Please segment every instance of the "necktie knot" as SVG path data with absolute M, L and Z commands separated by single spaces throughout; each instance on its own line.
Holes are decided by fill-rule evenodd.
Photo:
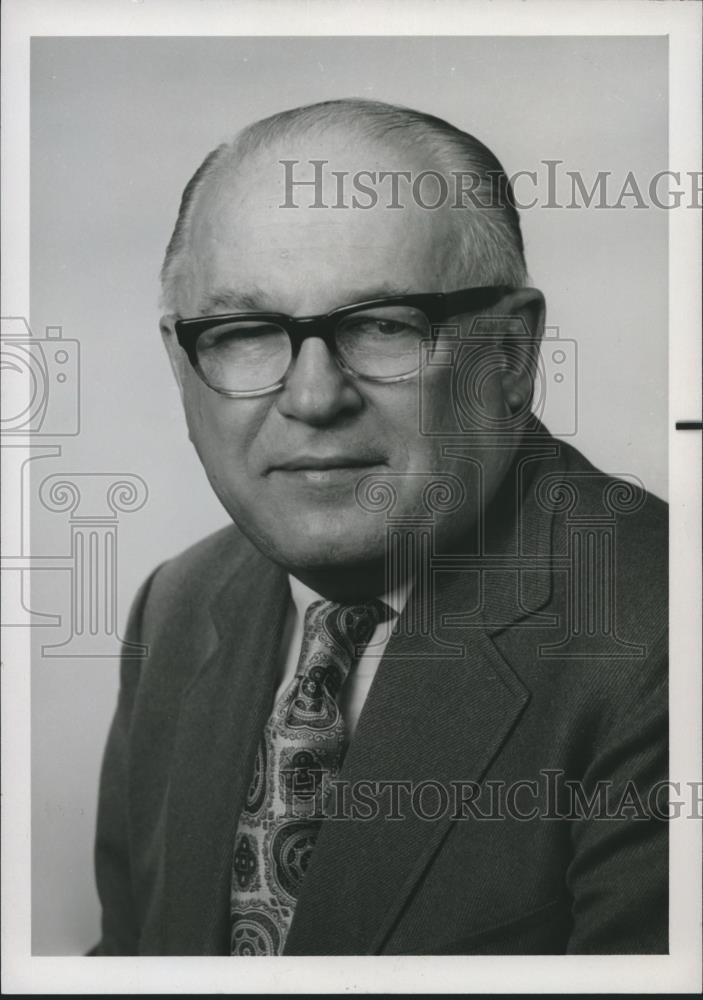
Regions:
M 378 624 L 388 619 L 393 612 L 385 603 L 377 598 L 363 603 L 345 604 L 324 600 L 315 601 L 306 611 L 298 674 L 305 665 L 314 670 L 316 650 L 333 657 L 343 673 L 342 682 L 354 660 L 362 654 Z
M 294 692 L 285 709 L 286 724 L 294 728 L 325 729 L 334 724 L 339 713 L 337 698 L 353 664 L 359 657 L 372 636 L 378 623 L 391 614 L 391 609 L 381 601 L 374 600 L 361 604 L 347 605 L 320 599 L 310 605 L 306 611 L 303 636 Z

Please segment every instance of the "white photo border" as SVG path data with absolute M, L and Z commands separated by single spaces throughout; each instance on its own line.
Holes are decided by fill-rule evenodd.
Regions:
M 30 698 L 29 629 L 14 629 L 4 636 L 2 683 L 2 853 L 3 875 L 2 922 L 3 991 L 10 993 L 399 992 L 523 993 L 696 992 L 701 982 L 701 826 L 683 816 L 670 822 L 670 954 L 665 956 L 433 956 L 281 958 L 239 963 L 235 973 L 230 958 L 54 958 L 31 956 Z M 2 267 L 3 315 L 29 316 L 29 49 L 31 36 L 422 35 L 669 35 L 670 170 L 700 170 L 700 6 L 696 3 L 654 3 L 647 0 L 567 0 L 558 4 L 550 0 L 412 0 L 376 2 L 369 0 L 258 0 L 47 0 L 7 0 L 3 6 L 2 152 L 3 246 Z M 669 407 L 671 704 L 670 777 L 681 782 L 701 782 L 701 566 L 701 521 L 700 432 L 676 432 L 675 421 L 700 419 L 701 215 L 682 206 L 670 211 L 669 324 Z

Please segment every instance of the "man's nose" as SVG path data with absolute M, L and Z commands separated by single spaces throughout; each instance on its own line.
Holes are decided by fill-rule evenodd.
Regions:
M 303 342 L 297 357 L 292 363 L 283 388 L 276 398 L 276 405 L 283 416 L 315 425 L 322 425 L 333 422 L 341 416 L 356 412 L 363 406 L 363 399 L 358 389 L 348 376 L 340 369 L 331 353 L 322 340 L 316 337 L 309 337 Z

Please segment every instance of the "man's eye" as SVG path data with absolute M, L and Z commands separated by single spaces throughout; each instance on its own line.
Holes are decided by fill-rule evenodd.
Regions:
M 359 319 L 348 325 L 348 329 L 352 330 L 359 334 L 389 336 L 395 336 L 403 334 L 410 334 L 414 332 L 414 328 L 405 321 L 368 317 L 364 317 Z
M 285 331 L 274 325 L 262 322 L 226 324 L 208 329 L 201 335 L 198 346 L 200 350 L 211 349 L 238 348 L 245 348 L 250 345 L 259 345 L 266 344 L 275 339 L 286 339 Z
M 410 329 L 406 324 L 398 321 L 390 320 L 379 320 L 374 322 L 374 325 L 380 333 L 388 335 L 400 333 Z

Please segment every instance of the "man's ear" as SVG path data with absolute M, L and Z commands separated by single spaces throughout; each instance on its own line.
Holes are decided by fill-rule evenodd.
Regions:
M 508 294 L 499 307 L 501 313 L 518 321 L 509 323 L 503 340 L 506 362 L 501 380 L 505 400 L 512 413 L 522 412 L 531 407 L 536 366 L 545 323 L 545 301 L 542 292 L 534 288 L 522 288 Z
M 185 362 L 185 354 L 178 342 L 175 330 L 176 315 L 166 314 L 161 317 L 159 324 L 163 342 L 167 352 L 173 373 L 177 383 L 182 400 L 184 392 Z

